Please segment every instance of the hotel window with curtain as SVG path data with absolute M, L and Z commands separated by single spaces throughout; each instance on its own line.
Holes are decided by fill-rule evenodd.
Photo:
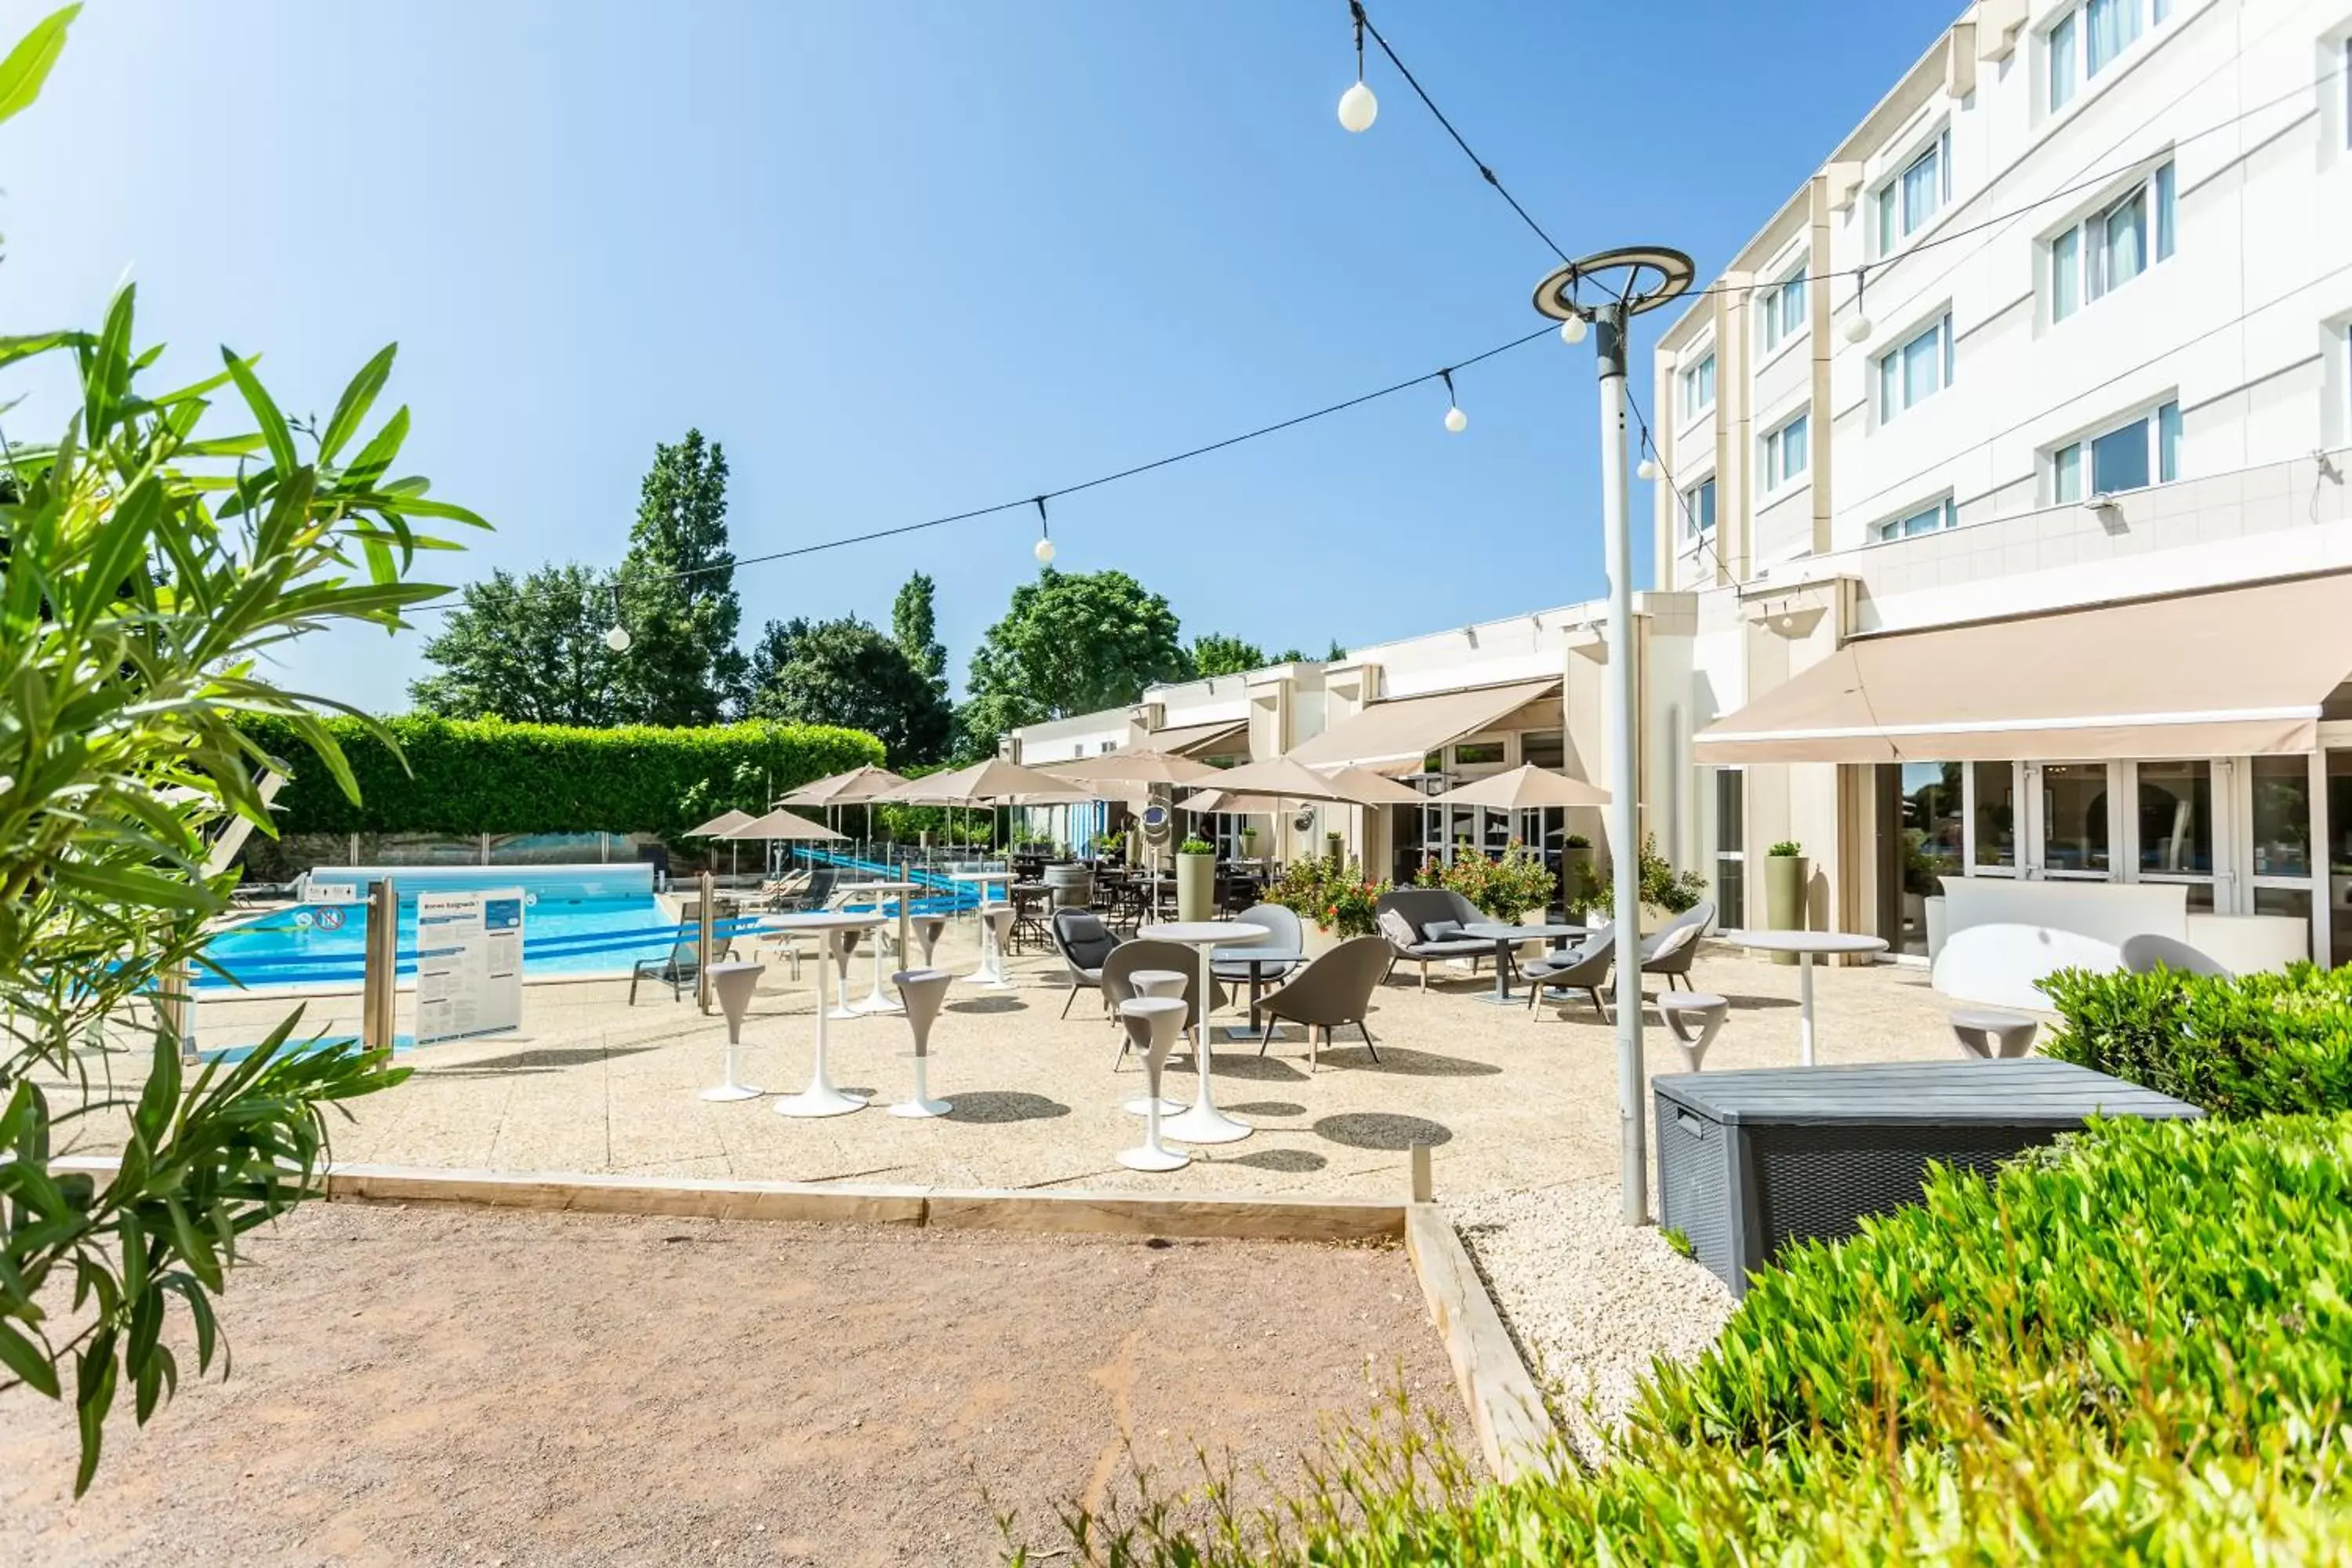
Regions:
M 1957 508 L 1953 498 L 1947 496 L 1899 517 L 1874 525 L 1873 538 L 1882 542 L 1940 531 L 1957 525 Z
M 1907 238 L 1949 203 L 1953 193 L 1949 132 L 1947 128 L 1907 163 L 1899 174 L 1881 186 L 1876 193 L 1877 251 L 1882 257 L 1892 253 L 1903 238 Z
M 1890 423 L 1899 415 L 1950 384 L 1955 360 L 1950 312 L 1947 311 L 1936 321 L 1880 358 L 1878 364 L 1879 395 L 1878 414 L 1881 426 Z
M 2134 186 L 2082 221 L 2054 235 L 2048 243 L 2050 319 L 2054 325 L 2111 293 L 2173 255 L 2177 245 L 2177 184 L 2174 163 L 2168 161 Z
M 2090 497 L 2146 488 L 2152 483 L 2169 482 L 2179 478 L 2180 414 L 2177 400 L 2092 437 L 2053 448 L 2050 458 L 2053 503 L 2084 500 L 2086 477 Z
M 1808 324 L 1806 290 L 1808 279 L 1801 264 L 1799 268 L 1768 291 L 1762 300 L 1761 326 L 1763 349 L 1769 353 L 1802 333 Z
M 2084 4 L 2068 7 L 2042 31 L 2047 87 L 2046 108 L 2053 114 L 2069 106 L 2082 87 L 2128 53 L 2146 36 L 2170 20 L 2174 0 L 2084 0 Z
M 1801 413 L 1766 436 L 1762 443 L 1762 468 L 1763 489 L 1768 493 L 1775 491 L 1802 477 L 1809 463 L 1809 415 Z
M 1717 498 L 1715 479 L 1710 477 L 1687 489 L 1683 494 L 1684 536 L 1689 539 L 1697 539 L 1712 533 L 1716 526 Z
M 1680 376 L 1680 416 L 1685 422 L 1711 409 L 1716 403 L 1717 356 L 1711 352 L 1696 363 L 1683 370 Z

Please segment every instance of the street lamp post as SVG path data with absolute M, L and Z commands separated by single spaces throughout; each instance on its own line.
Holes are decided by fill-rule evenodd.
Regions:
M 1605 647 L 1610 670 L 1605 721 L 1610 799 L 1607 816 L 1612 864 L 1622 1216 L 1628 1224 L 1646 1224 L 1648 1215 L 1640 946 L 1640 819 L 1637 801 L 1639 724 L 1633 611 L 1631 520 L 1626 490 L 1625 426 L 1626 328 L 1632 317 L 1664 305 L 1685 291 L 1695 276 L 1692 259 L 1678 251 L 1649 247 L 1602 251 L 1557 269 L 1539 284 L 1533 301 L 1540 313 L 1562 322 L 1562 338 L 1575 343 L 1591 329 L 1598 362 L 1602 519 L 1609 596 Z M 1588 289 L 1596 302 L 1582 303 Z

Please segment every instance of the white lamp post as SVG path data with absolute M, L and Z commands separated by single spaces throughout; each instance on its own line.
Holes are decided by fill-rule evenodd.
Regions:
M 1612 877 L 1618 1070 L 1623 1219 L 1637 1226 L 1648 1220 L 1640 958 L 1640 821 L 1636 797 L 1639 735 L 1633 618 L 1631 522 L 1627 499 L 1625 406 L 1626 328 L 1631 318 L 1669 302 L 1688 289 L 1696 272 L 1690 258 L 1677 251 L 1649 247 L 1603 251 L 1556 269 L 1537 288 L 1533 302 L 1539 312 L 1562 322 L 1561 337 L 1571 344 L 1581 340 L 1586 324 L 1592 328 L 1599 369 L 1601 495 L 1609 600 L 1605 639 L 1610 675 L 1605 715 L 1610 797 L 1607 816 Z M 1597 303 L 1587 307 L 1580 299 L 1588 289 Z

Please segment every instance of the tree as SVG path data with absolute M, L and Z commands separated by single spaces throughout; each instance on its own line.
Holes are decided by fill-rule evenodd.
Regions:
M 247 360 L 225 350 L 221 373 L 175 392 L 133 390 L 160 351 L 134 344 L 134 290 L 126 285 L 113 297 L 101 330 L 0 339 L 0 366 L 63 348 L 79 364 L 82 391 L 62 441 L 5 452 L 16 497 L 0 507 L 0 1392 L 19 1384 L 77 1405 L 82 1442 L 75 1491 L 88 1488 L 118 1389 L 129 1387 L 142 1425 L 176 1386 L 179 1364 L 163 1334 L 175 1300 L 193 1327 L 200 1374 L 221 1352 L 215 1304 L 242 1235 L 319 1192 L 328 1105 L 385 1089 L 406 1076 L 383 1051 L 310 1041 L 289 1047 L 299 1006 L 244 1058 L 183 1076 L 180 1008 L 131 1009 L 177 994 L 237 878 L 210 866 L 211 839 L 234 818 L 275 832 L 255 775 L 270 758 L 245 728 L 257 715 L 280 719 L 327 776 L 355 794 L 348 763 L 311 701 L 270 684 L 268 658 L 291 639 L 344 623 L 399 629 L 404 608 L 446 590 L 405 580 L 426 518 L 485 526 L 467 510 L 428 499 L 423 478 L 387 479 L 410 426 L 404 406 L 359 439 L 394 361 L 389 346 L 362 367 L 323 427 L 299 428 L 278 409 Z M 152 1053 L 134 1100 L 87 1079 L 84 1037 L 100 1025 L 151 1032 Z M 120 1165 L 104 1174 L 58 1168 L 52 1159 L 89 1132 L 120 1139 Z M 210 398 L 250 416 L 252 433 L 198 437 Z M 0 65 L 0 119 L 26 100 L 20 50 Z M 78 1310 L 61 1321 L 47 1310 L 69 1289 Z M 53 1107 L 60 1080 L 79 1105 Z
M 746 662 L 735 645 L 741 619 L 725 520 L 728 469 L 722 447 L 690 428 L 680 444 L 656 446 L 656 458 L 643 482 L 639 511 L 619 574 L 624 626 L 633 639 L 622 663 L 623 716 L 634 721 L 671 727 L 715 723 L 740 694 Z
M 939 688 L 909 660 L 898 644 L 856 617 L 814 622 L 801 618 L 768 624 L 751 654 L 750 715 L 794 722 L 831 724 L 866 731 L 882 742 L 893 767 L 937 762 L 948 752 L 953 716 Z
M 413 683 L 409 693 L 420 710 L 448 718 L 496 717 L 514 721 L 602 727 L 617 724 L 622 658 L 604 643 L 613 620 L 613 578 L 578 564 L 550 564 L 517 581 L 503 569 L 463 589 L 463 602 L 422 651 L 443 673 Z
M 894 603 L 892 617 L 893 637 L 909 662 L 944 695 L 945 691 L 946 650 L 936 639 L 935 584 L 929 574 L 917 571 L 901 588 Z
M 1210 633 L 1195 637 L 1189 654 L 1193 672 L 1199 679 L 1209 679 L 1261 668 L 1270 662 L 1257 646 L 1224 634 Z
M 1150 593 L 1126 573 L 1065 574 L 1049 567 L 1015 589 L 1006 616 L 989 628 L 971 661 L 958 741 L 959 755 L 970 757 L 992 753 L 996 738 L 1015 726 L 1134 703 L 1148 684 L 1182 678 L 1190 666 L 1180 640 L 1180 622 L 1163 596 Z

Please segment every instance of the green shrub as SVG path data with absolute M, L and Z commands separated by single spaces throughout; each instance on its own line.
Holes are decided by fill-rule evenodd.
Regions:
M 1695 871 L 1676 872 L 1672 864 L 1657 848 L 1654 835 L 1644 835 L 1639 860 L 1639 886 L 1642 903 L 1678 914 L 1691 909 L 1706 896 L 1706 880 Z M 1595 877 L 1588 890 L 1583 889 L 1589 907 L 1613 913 L 1613 886 L 1612 878 Z
M 1996 1180 L 1937 1171 L 1921 1204 L 1874 1220 L 1847 1243 L 1801 1247 L 1757 1279 L 1714 1350 L 1689 1368 L 1659 1370 L 1607 1466 L 1589 1472 L 1560 1456 L 1557 1476 L 1482 1486 L 1448 1442 L 1426 1433 L 1347 1437 L 1317 1462 L 1302 1494 L 1254 1516 L 1213 1504 L 1205 1531 L 1147 1507 L 1117 1525 L 1123 1555 L 1097 1539 L 1093 1561 L 1174 1563 L 1405 1564 L 2344 1562 L 2352 1552 L 2345 1436 L 2352 1368 L 2352 1119 L 2271 1119 L 2256 1122 L 2105 1123 Z
M 1358 860 L 1340 861 L 1330 856 L 1307 856 L 1288 863 L 1267 889 L 1267 901 L 1290 909 L 1307 922 L 1344 939 L 1370 934 L 1376 930 L 1376 900 L 1392 889 L 1391 882 L 1368 880 Z
M 2303 963 L 2282 973 L 2257 973 L 2229 980 L 2162 972 L 2150 974 L 2062 970 L 2040 982 L 2062 1021 L 2043 1047 L 2046 1053 L 2186 1100 L 2225 1120 L 2264 1114 L 2352 1110 L 2352 968 L 2327 971 Z
M 1803 851 L 1801 843 L 1792 840 L 1783 840 L 1773 843 L 1767 851 L 1769 858 L 1801 858 Z
M 1501 921 L 1517 921 L 1526 910 L 1547 912 L 1559 891 L 1559 881 L 1539 855 L 1515 838 L 1500 859 L 1492 859 L 1463 839 L 1458 845 L 1454 858 L 1449 864 L 1425 856 L 1416 885 L 1451 889 L 1483 912 Z
M 1180 844 L 1179 853 L 1190 856 L 1215 855 L 1215 846 L 1208 840 L 1196 837 L 1188 837 Z
M 404 752 L 407 767 L 353 718 L 329 721 L 360 784 L 360 801 L 352 801 L 320 766 L 297 765 L 276 801 L 280 833 L 505 834 L 591 830 L 657 834 L 669 838 L 732 806 L 762 813 L 776 797 L 805 782 L 884 759 L 881 743 L 858 731 L 757 721 L 697 729 L 586 729 L 410 715 L 383 721 Z M 289 727 L 278 720 L 257 719 L 245 727 L 265 752 L 286 760 L 304 757 Z

